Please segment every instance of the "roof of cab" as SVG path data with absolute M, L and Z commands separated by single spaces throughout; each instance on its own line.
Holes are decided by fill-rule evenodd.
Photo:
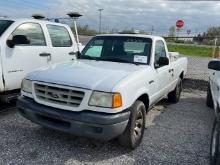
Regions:
M 0 20 L 8 20 L 16 22 L 21 22 L 19 23 L 28 22 L 41 23 L 45 23 L 57 25 L 65 25 L 67 24 L 53 22 L 51 21 L 37 19 L 29 18 L 0 18 Z
M 145 38 L 149 38 L 153 40 L 164 40 L 164 38 L 159 36 L 148 35 L 138 34 L 100 34 L 102 35 L 98 35 L 96 36 L 101 36 L 105 37 L 110 36 L 115 37 L 113 36 L 118 37 L 136 37 Z

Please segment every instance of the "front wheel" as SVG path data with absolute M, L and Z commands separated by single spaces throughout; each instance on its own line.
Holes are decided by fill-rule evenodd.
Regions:
M 136 101 L 132 106 L 130 109 L 131 112 L 129 121 L 127 126 L 126 129 L 123 134 L 119 136 L 119 140 L 120 144 L 130 149 L 134 149 L 137 147 L 138 147 L 142 140 L 145 128 L 146 114 L 146 109 L 144 103 L 140 101 Z
M 219 122 L 218 124 L 217 120 L 215 120 L 213 126 L 211 139 L 210 150 L 210 159 L 211 165 L 219 165 L 220 163 L 219 142 Z
M 182 80 L 180 77 L 177 83 L 176 88 L 175 87 L 174 91 L 170 92 L 168 95 L 168 101 L 174 103 L 175 103 L 179 102 L 182 90 Z

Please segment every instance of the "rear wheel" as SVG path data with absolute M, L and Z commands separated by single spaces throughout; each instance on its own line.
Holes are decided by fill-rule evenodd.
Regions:
M 168 101 L 174 103 L 175 103 L 179 102 L 182 90 L 182 80 L 180 77 L 177 83 L 176 88 L 175 87 L 174 91 L 170 92 L 168 95 Z
M 213 98 L 211 92 L 210 83 L 208 86 L 207 92 L 206 105 L 211 108 L 213 108 L 214 107 L 213 102 Z
M 218 131 L 219 123 L 218 124 L 217 120 L 215 120 L 213 125 L 212 134 L 210 148 L 210 159 L 211 165 L 219 165 L 220 163 L 219 142 L 219 129 Z
M 131 113 L 129 121 L 127 126 L 126 129 L 123 134 L 119 136 L 119 140 L 120 144 L 130 149 L 134 149 L 137 147 L 138 147 L 142 140 L 145 128 L 146 113 L 146 109 L 144 103 L 140 101 L 136 101 L 132 106 L 130 109 Z

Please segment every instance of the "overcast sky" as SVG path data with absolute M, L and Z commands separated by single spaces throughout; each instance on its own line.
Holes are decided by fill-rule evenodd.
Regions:
M 140 29 L 151 32 L 152 26 L 156 32 L 167 32 L 170 26 L 175 25 L 176 20 L 181 19 L 185 21 L 184 31 L 190 29 L 194 32 L 199 32 L 204 31 L 211 26 L 220 26 L 220 1 L 175 1 L 153 0 L 77 0 L 7 0 L 0 0 L 0 14 L 12 17 L 29 17 L 33 13 L 41 13 L 49 17 L 65 17 L 65 14 L 70 11 L 77 11 L 85 15 L 79 20 L 80 24 L 87 24 L 92 27 L 98 29 L 99 17 L 98 8 L 103 8 L 104 10 L 102 14 L 103 22 L 103 29 L 118 29 L 131 28 Z

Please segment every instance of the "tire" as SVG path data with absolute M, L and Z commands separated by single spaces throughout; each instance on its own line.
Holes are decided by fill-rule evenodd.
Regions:
M 213 108 L 214 107 L 213 102 L 213 98 L 211 93 L 210 84 L 209 84 L 207 89 L 207 93 L 206 104 L 208 107 Z
M 130 149 L 134 149 L 137 147 L 138 147 L 142 140 L 144 133 L 145 129 L 146 117 L 146 109 L 144 103 L 140 101 L 136 101 L 132 106 L 130 109 L 130 113 L 131 112 L 128 124 L 123 134 L 119 136 L 118 141 L 119 139 L 120 144 L 125 147 Z
M 174 91 L 170 92 L 168 95 L 168 101 L 172 103 L 176 103 L 179 102 L 182 90 L 182 80 L 180 77 L 177 83 L 176 88 L 175 87 Z
M 220 157 L 219 142 L 219 129 L 218 131 L 219 123 L 216 121 L 218 120 L 215 120 L 213 126 L 211 139 L 210 148 L 210 164 L 213 165 L 219 165 L 220 163 Z

